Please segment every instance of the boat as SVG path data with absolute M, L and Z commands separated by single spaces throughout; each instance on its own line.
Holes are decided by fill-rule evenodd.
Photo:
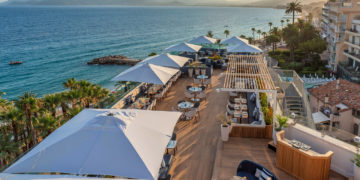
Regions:
M 11 61 L 10 60 L 9 65 L 18 65 L 24 63 L 21 61 Z

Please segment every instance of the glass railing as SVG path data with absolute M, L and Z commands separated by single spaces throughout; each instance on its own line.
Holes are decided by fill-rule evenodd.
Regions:
M 125 96 L 134 89 L 139 86 L 140 83 L 132 82 L 130 84 L 130 82 L 126 84 L 125 84 L 122 86 L 117 88 L 110 93 L 107 97 L 103 98 L 100 102 L 95 105 L 94 104 L 94 108 L 109 108 L 111 107 Z

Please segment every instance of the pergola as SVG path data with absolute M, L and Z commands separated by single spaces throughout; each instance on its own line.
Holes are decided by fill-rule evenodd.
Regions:
M 228 67 L 226 73 L 224 84 L 224 86 L 220 91 L 239 92 L 253 92 L 257 94 L 257 97 L 259 97 L 259 93 L 268 93 L 272 95 L 273 100 L 274 118 L 275 114 L 277 105 L 276 100 L 277 91 L 271 76 L 267 67 L 266 62 L 263 55 L 229 55 Z

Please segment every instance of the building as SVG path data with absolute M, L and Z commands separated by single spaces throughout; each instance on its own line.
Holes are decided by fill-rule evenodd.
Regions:
M 345 45 L 344 55 L 346 56 L 345 61 L 341 61 L 338 65 L 337 71 L 340 77 L 344 78 L 345 79 L 356 83 L 360 83 L 360 15 L 356 15 L 358 16 L 355 16 L 351 23 L 351 28 L 346 30 L 345 33 L 345 38 L 346 38 L 344 43 Z
M 360 135 L 359 131 L 360 119 L 360 85 L 343 79 L 339 79 L 335 81 L 333 81 L 315 88 L 309 90 L 310 95 L 309 96 L 310 105 L 312 112 L 321 112 L 325 115 L 330 118 L 329 128 L 333 128 L 340 129 L 358 136 Z
M 359 47 L 360 39 L 360 32 L 359 34 L 360 27 L 358 27 L 360 24 L 360 1 L 358 0 L 349 1 L 349 0 L 339 0 L 335 1 L 330 1 L 325 4 L 323 9 L 321 26 L 322 30 L 322 35 L 326 40 L 328 44 L 328 57 L 329 61 L 328 64 L 331 69 L 337 73 L 342 78 L 353 82 L 360 83 L 360 69 L 359 65 L 360 61 L 360 45 Z

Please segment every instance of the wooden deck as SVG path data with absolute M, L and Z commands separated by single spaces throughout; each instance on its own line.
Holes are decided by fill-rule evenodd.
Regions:
M 222 88 L 224 77 L 221 77 L 220 73 L 225 71 L 219 70 L 214 70 L 214 73 L 212 77 L 212 88 L 208 88 L 207 93 L 207 100 L 201 103 L 200 107 L 201 111 L 199 120 L 197 122 L 193 121 L 185 121 L 179 122 L 176 126 L 175 131 L 177 134 L 178 145 L 176 155 L 170 172 L 175 180 L 194 179 L 211 179 L 213 165 L 215 160 L 218 139 L 220 138 L 220 123 L 216 119 L 217 114 L 225 113 L 225 107 L 227 100 L 228 93 L 223 92 L 217 93 L 215 88 Z M 171 110 L 177 106 L 177 102 L 185 98 L 184 93 L 186 86 L 192 83 L 194 79 L 188 78 L 180 78 L 178 82 L 173 86 L 172 86 L 168 95 L 156 108 L 158 110 Z
M 174 180 L 194 179 L 205 180 L 213 179 L 220 180 L 227 180 L 235 174 L 238 164 L 245 159 L 252 160 L 262 165 L 275 173 L 278 178 L 290 180 L 295 179 L 282 171 L 276 168 L 275 160 L 276 156 L 275 153 L 267 148 L 268 139 L 239 138 L 235 137 L 231 137 L 229 142 L 223 143 L 220 139 L 220 123 L 216 119 L 217 114 L 225 113 L 225 107 L 227 103 L 228 93 L 224 92 L 217 93 L 215 89 L 223 87 L 224 77 L 220 77 L 223 70 L 215 70 L 212 79 L 212 88 L 207 88 L 207 100 L 200 105 L 200 117 L 198 121 L 182 121 L 177 124 L 175 130 L 178 142 L 176 154 L 170 173 Z M 156 106 L 156 110 L 163 110 L 170 111 L 177 106 L 177 102 L 185 99 L 184 93 L 186 86 L 193 82 L 193 78 L 180 78 L 171 88 L 166 98 Z M 332 172 L 331 171 L 331 179 L 346 179 Z

